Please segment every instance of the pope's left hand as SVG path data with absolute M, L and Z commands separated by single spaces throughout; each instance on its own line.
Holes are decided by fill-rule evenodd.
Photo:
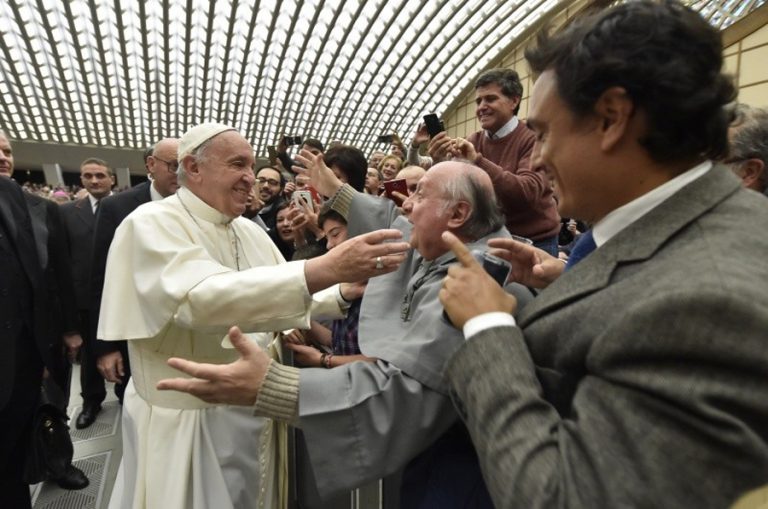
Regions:
M 168 365 L 193 377 L 194 378 L 177 378 L 160 380 L 157 385 L 157 390 L 174 390 L 191 394 L 207 402 L 212 403 L 250 406 L 254 405 L 271 359 L 260 347 L 245 337 L 238 327 L 234 326 L 229 330 L 229 337 L 232 344 L 240 354 L 240 358 L 232 363 L 221 365 L 198 363 L 178 358 L 172 358 L 167 361 Z
M 513 296 L 505 292 L 497 282 L 492 279 L 472 255 L 466 245 L 454 235 L 449 232 L 444 232 L 441 239 L 454 253 L 460 263 L 449 267 L 448 273 L 443 282 L 443 286 L 439 293 L 439 298 L 453 325 L 461 330 L 468 320 L 484 313 L 500 311 L 512 314 L 516 310 L 517 302 Z

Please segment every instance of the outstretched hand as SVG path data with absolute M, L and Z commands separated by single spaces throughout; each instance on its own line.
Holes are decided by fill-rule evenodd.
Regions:
M 247 338 L 236 325 L 229 330 L 229 337 L 232 344 L 240 354 L 240 358 L 232 363 L 220 365 L 199 363 L 178 358 L 172 358 L 167 361 L 168 365 L 194 378 L 165 379 L 158 381 L 157 390 L 174 390 L 190 394 L 210 403 L 252 406 L 255 402 L 272 358 Z
M 512 280 L 529 287 L 541 289 L 545 288 L 561 275 L 565 267 L 563 261 L 551 255 L 545 251 L 525 243 L 509 238 L 497 238 L 489 240 L 488 245 L 492 248 L 490 252 L 494 255 L 509 261 L 512 267 L 511 276 Z
M 295 157 L 296 161 L 300 163 L 304 167 L 296 165 L 292 167 L 293 171 L 298 174 L 308 176 L 312 185 L 318 192 L 324 196 L 329 197 L 333 196 L 336 192 L 343 184 L 333 172 L 325 163 L 322 154 L 315 155 L 307 150 L 301 150 Z
M 517 307 L 517 300 L 511 295 L 506 293 L 497 282 L 492 279 L 472 255 L 466 245 L 454 235 L 449 232 L 444 232 L 441 239 L 455 254 L 459 263 L 449 267 L 447 276 L 443 279 L 443 286 L 439 293 L 440 300 L 453 325 L 461 329 L 468 320 L 482 314 L 490 312 L 504 312 L 513 314 Z

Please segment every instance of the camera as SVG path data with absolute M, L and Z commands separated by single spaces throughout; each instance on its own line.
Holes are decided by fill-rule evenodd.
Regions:
M 293 146 L 302 145 L 303 141 L 303 138 L 299 136 L 286 136 L 284 137 L 283 138 L 283 145 L 288 146 Z
M 393 142 L 394 136 L 391 134 L 385 134 L 377 137 L 377 142 L 381 143 L 390 144 Z

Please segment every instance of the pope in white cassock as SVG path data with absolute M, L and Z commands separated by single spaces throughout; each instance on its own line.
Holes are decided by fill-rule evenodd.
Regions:
M 133 376 L 126 389 L 123 412 L 123 457 L 109 508 L 217 509 L 238 508 L 280 508 L 285 502 L 285 465 L 280 453 L 278 429 L 271 419 L 255 418 L 250 408 L 209 404 L 187 394 L 157 391 L 155 385 L 161 379 L 180 375 L 165 364 L 168 358 L 176 356 L 212 364 L 230 363 L 239 357 L 225 337 L 230 326 L 237 325 L 249 334 L 249 338 L 277 357 L 272 331 L 309 326 L 310 314 L 341 316 L 345 309 L 346 286 L 330 286 L 343 281 L 356 281 L 397 269 L 409 245 L 402 242 L 384 242 L 399 238 L 399 231 L 385 230 L 351 240 L 326 255 L 312 260 L 286 263 L 265 232 L 254 223 L 240 217 L 255 181 L 253 148 L 234 128 L 218 124 L 204 124 L 192 128 L 179 140 L 180 188 L 175 196 L 143 205 L 125 219 L 116 233 L 109 252 L 98 333 L 105 340 L 128 340 Z

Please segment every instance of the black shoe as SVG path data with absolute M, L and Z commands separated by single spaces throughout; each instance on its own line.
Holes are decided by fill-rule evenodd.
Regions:
M 79 490 L 89 486 L 89 480 L 85 474 L 79 469 L 70 464 L 67 468 L 65 474 L 59 478 L 52 480 L 55 482 L 62 488 L 68 490 Z
M 83 429 L 89 427 L 95 420 L 102 407 L 100 403 L 85 402 L 81 411 L 76 420 L 75 425 L 77 429 Z

